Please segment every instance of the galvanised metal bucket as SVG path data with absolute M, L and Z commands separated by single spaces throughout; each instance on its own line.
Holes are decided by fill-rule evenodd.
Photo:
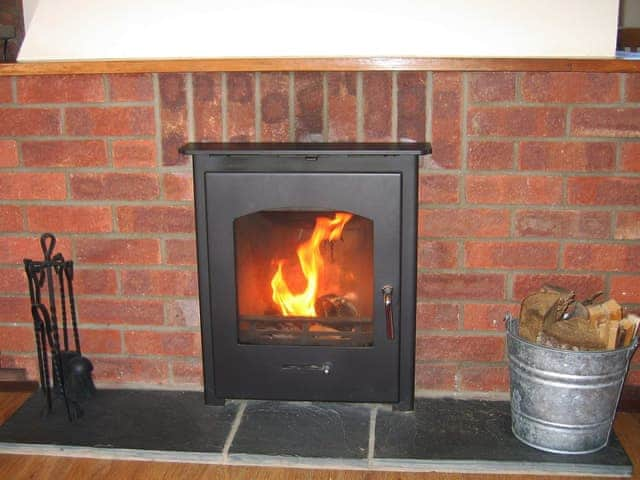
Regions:
M 547 347 L 531 343 L 518 336 L 518 320 L 507 314 L 507 342 L 511 396 L 512 431 L 517 438 L 526 444 L 538 449 L 555 453 L 574 454 L 591 453 L 607 445 L 621 391 L 626 375 L 630 359 L 637 346 L 637 338 L 627 348 L 605 351 L 570 351 Z

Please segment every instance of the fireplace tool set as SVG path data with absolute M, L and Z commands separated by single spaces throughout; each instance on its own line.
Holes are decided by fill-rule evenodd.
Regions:
M 73 285 L 74 271 L 74 262 L 65 259 L 61 253 L 53 253 L 57 241 L 52 233 L 45 233 L 39 238 L 44 257 L 42 262 L 24 258 L 24 266 L 28 282 L 35 336 L 40 384 L 46 400 L 47 414 L 53 411 L 53 401 L 59 398 L 63 400 L 69 421 L 80 418 L 83 413 L 80 403 L 90 398 L 96 392 L 91 375 L 93 368 L 91 363 L 81 352 Z M 73 349 L 70 345 L 69 330 L 69 318 L 73 337 Z M 61 326 L 59 325 L 58 311 L 60 311 Z M 60 298 L 55 298 L 58 291 Z

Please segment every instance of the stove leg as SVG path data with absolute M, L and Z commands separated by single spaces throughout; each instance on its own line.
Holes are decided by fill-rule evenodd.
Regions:
M 213 389 L 205 389 L 205 404 L 207 405 L 218 406 L 224 406 L 225 404 L 225 398 L 217 397 L 214 392 Z
M 395 411 L 405 412 L 409 412 L 414 410 L 414 404 L 413 399 L 409 400 L 403 400 L 399 402 L 392 405 L 392 410 Z

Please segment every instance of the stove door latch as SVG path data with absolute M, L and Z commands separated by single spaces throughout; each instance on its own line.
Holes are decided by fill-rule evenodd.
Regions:
M 383 295 L 383 299 L 385 312 L 386 324 L 386 329 L 387 337 L 390 341 L 395 339 L 395 330 L 393 318 L 393 312 L 392 297 L 393 287 L 390 285 L 384 285 L 381 290 Z

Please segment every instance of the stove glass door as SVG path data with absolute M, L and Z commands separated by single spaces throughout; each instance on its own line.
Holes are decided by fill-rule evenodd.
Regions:
M 238 342 L 244 344 L 275 344 L 321 346 L 371 346 L 373 342 L 373 221 L 349 212 L 323 211 L 271 210 L 245 215 L 234 220 L 235 264 L 238 321 Z

